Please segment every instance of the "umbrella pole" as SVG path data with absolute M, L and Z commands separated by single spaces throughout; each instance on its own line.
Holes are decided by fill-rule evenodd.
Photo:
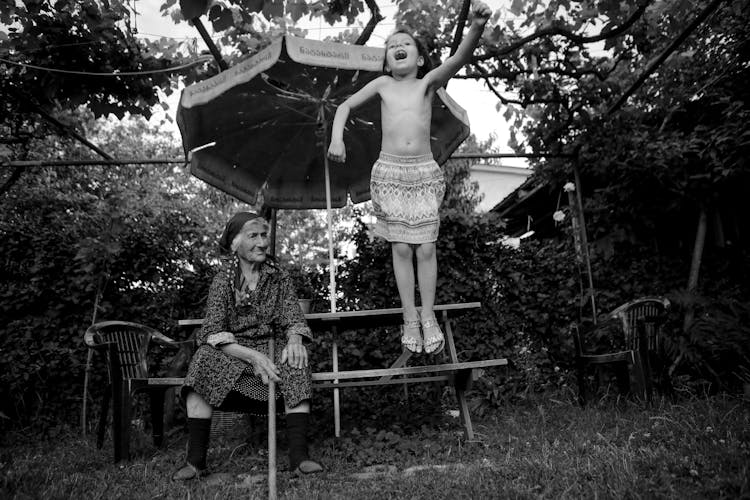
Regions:
M 333 246 L 333 225 L 331 201 L 330 175 L 326 144 L 327 141 L 323 141 L 323 151 L 325 178 L 327 218 L 328 223 L 329 247 L 329 274 L 330 286 L 329 291 L 331 313 L 336 312 L 336 297 L 335 258 Z M 339 389 L 334 387 L 333 391 L 334 413 L 334 428 L 336 437 L 340 437 L 340 396 Z M 335 326 L 334 326 L 332 347 L 333 369 L 334 373 L 338 371 L 338 350 L 337 346 Z M 321 107 L 319 115 L 323 125 L 324 137 L 327 137 L 328 123 L 325 117 L 324 109 Z M 332 382 L 337 385 L 340 381 L 337 379 Z
M 327 217 L 328 229 L 329 255 L 329 279 L 330 283 L 329 286 L 330 312 L 336 312 L 336 266 L 333 241 L 333 222 L 331 200 L 331 189 L 329 163 L 327 154 L 326 141 L 323 141 L 323 151 L 325 178 Z M 324 116 L 324 112 L 321 113 L 323 124 L 323 130 L 327 132 L 328 128 L 328 123 Z

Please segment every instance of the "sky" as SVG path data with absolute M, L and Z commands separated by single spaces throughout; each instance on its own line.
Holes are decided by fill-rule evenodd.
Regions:
M 503 108 L 498 112 L 496 107 L 498 100 L 483 84 L 470 80 L 453 79 L 448 86 L 448 94 L 467 111 L 472 132 L 481 140 L 485 140 L 493 133 L 496 137 L 495 145 L 503 152 L 511 152 L 507 144 L 509 137 L 509 126 L 502 116 Z M 168 17 L 163 17 L 158 10 L 164 0 L 139 0 L 136 6 L 140 14 L 136 20 L 139 36 L 153 38 L 161 36 L 182 39 L 196 39 L 199 47 L 206 48 L 196 29 L 183 22 L 177 25 Z M 378 5 L 386 19 L 380 22 L 367 44 L 368 46 L 382 47 L 385 39 L 395 26 L 392 16 L 397 8 L 388 0 L 378 0 Z M 312 21 L 302 18 L 297 26 L 308 30 L 307 38 L 322 39 L 346 28 L 345 24 L 330 26 L 321 19 Z M 492 10 L 503 9 L 504 15 L 511 0 L 485 0 Z M 165 112 L 173 114 L 176 112 L 179 96 L 179 92 L 167 99 L 170 108 Z M 164 119 L 160 108 L 156 107 L 154 119 Z M 369 18 L 369 11 L 360 20 L 363 26 Z M 204 24 L 211 35 L 211 24 L 204 19 Z

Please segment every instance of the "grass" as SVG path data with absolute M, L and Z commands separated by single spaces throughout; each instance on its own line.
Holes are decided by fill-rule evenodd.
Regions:
M 689 398 L 673 403 L 662 399 L 647 409 L 633 402 L 604 400 L 583 410 L 569 398 L 546 397 L 502 408 L 474 421 L 477 441 L 464 442 L 458 422 L 447 416 L 406 434 L 397 423 L 347 430 L 339 440 L 332 437 L 326 421 L 313 440 L 313 453 L 328 469 L 323 475 L 296 479 L 286 472 L 286 455 L 280 442 L 278 488 L 280 499 L 372 499 L 395 498 L 433 499 L 540 498 L 750 498 L 750 402 L 724 395 L 707 398 Z M 85 439 L 66 432 L 42 442 L 8 434 L 0 458 L 0 497 L 12 499 L 41 498 L 205 499 L 266 498 L 264 445 L 240 440 L 216 439 L 208 457 L 212 470 L 227 473 L 227 479 L 214 485 L 204 481 L 177 485 L 168 479 L 184 458 L 185 435 L 180 431 L 172 435 L 166 448 L 154 449 L 143 432 L 134 429 L 134 460 L 117 465 L 111 463 L 111 441 L 107 441 L 103 450 L 97 450 L 91 437 Z M 358 479 L 355 475 L 366 470 L 377 472 L 369 479 Z M 258 482 L 246 487 L 248 481 L 259 478 Z

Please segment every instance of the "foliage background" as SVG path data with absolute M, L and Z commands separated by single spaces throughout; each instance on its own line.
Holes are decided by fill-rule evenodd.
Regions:
M 667 294 L 676 304 L 669 327 L 674 373 L 688 388 L 741 390 L 750 380 L 748 225 L 740 215 L 746 212 L 749 166 L 750 6 L 739 0 L 725 2 L 615 115 L 607 108 L 705 5 L 699 0 L 672 2 L 577 2 L 535 0 L 510 4 L 515 20 L 495 15 L 463 77 L 485 80 L 507 117 L 515 120 L 512 148 L 534 153 L 578 151 L 599 309 L 603 312 L 640 295 Z M 0 427 L 32 427 L 49 432 L 53 424 L 74 419 L 80 408 L 86 352 L 80 338 L 93 318 L 143 321 L 179 338 L 188 334 L 174 329 L 177 318 L 200 316 L 216 257 L 214 244 L 226 218 L 238 205 L 226 196 L 191 179 L 183 168 L 97 166 L 84 169 L 3 166 L 0 190 L 0 250 L 4 268 L 0 306 Z M 2 2 L 0 21 L 10 29 L 0 31 L 1 162 L 46 159 L 90 159 L 92 154 L 68 138 L 65 129 L 78 131 L 117 157 L 179 157 L 179 142 L 145 120 L 160 94 L 218 71 L 210 63 L 142 78 L 80 78 L 32 70 L 22 64 L 125 70 L 162 69 L 197 58 L 192 48 L 166 40 L 144 42 L 134 39 L 125 2 L 77 2 Z M 474 393 L 477 408 L 490 410 L 505 400 L 548 389 L 569 390 L 571 349 L 567 325 L 586 315 L 569 231 L 562 224 L 539 241 L 526 240 L 517 251 L 503 245 L 503 222 L 494 214 L 473 214 L 477 193 L 467 180 L 468 161 L 447 165 L 449 187 L 438 250 L 440 258 L 439 302 L 482 301 L 482 312 L 458 320 L 458 347 L 464 360 L 506 356 L 513 363 L 506 372 L 490 374 Z M 297 3 L 283 18 L 279 0 L 256 2 L 228 0 L 214 5 L 207 14 L 231 63 L 260 48 L 273 34 L 295 30 L 294 21 L 307 14 L 327 20 L 350 19 L 372 7 L 370 2 Z M 388 245 L 370 241 L 365 214 L 355 208 L 337 216 L 356 223 L 339 231 L 337 239 L 353 238 L 358 253 L 338 269 L 342 303 L 350 308 L 397 306 Z M 302 213 L 280 217 L 285 263 L 313 276 L 321 298 L 327 278 L 320 217 Z M 419 29 L 438 60 L 445 53 L 458 18 L 456 1 L 416 2 L 398 1 L 398 21 Z M 397 332 L 385 331 L 379 336 L 350 335 L 344 344 L 362 366 L 381 363 L 398 349 Z M 710 213 L 711 237 L 703 255 L 698 289 L 685 292 L 698 212 Z M 572 162 L 552 159 L 534 163 L 537 179 L 553 197 L 572 176 Z M 92 373 L 92 397 L 104 385 L 101 359 Z M 326 368 L 326 338 L 319 339 L 315 370 Z M 163 10 L 181 22 L 176 0 L 167 0 Z M 39 112 L 53 112 L 65 126 L 52 126 Z M 682 312 L 696 307 L 694 320 L 682 328 Z M 491 143 L 466 145 L 467 151 L 493 151 Z M 338 38 L 351 42 L 361 33 L 349 30 Z M 124 120 L 114 125 L 102 118 L 111 114 Z M 597 38 L 609 52 L 591 50 Z M 372 416 L 365 406 L 358 413 Z
M 97 320 L 125 318 L 150 324 L 180 339 L 189 334 L 174 328 L 178 319 L 201 316 L 206 293 L 217 262 L 214 244 L 229 213 L 239 206 L 226 196 L 190 178 L 183 169 L 127 166 L 83 169 L 38 168 L 24 175 L 15 189 L 3 197 L 0 246 L 7 270 L 0 305 L 5 322 L 0 329 L 0 364 L 4 425 L 49 430 L 57 423 L 76 420 L 80 411 L 86 354 L 81 335 L 95 315 Z M 466 360 L 508 357 L 511 369 L 488 374 L 473 394 L 475 408 L 484 411 L 540 391 L 569 389 L 572 347 L 567 326 L 584 314 L 571 235 L 563 224 L 552 238 L 539 241 L 528 239 L 516 250 L 505 245 L 502 221 L 493 213 L 479 214 L 472 211 L 479 198 L 468 178 L 469 161 L 451 161 L 446 167 L 449 183 L 438 246 L 440 261 L 437 303 L 481 301 L 482 311 L 459 318 L 456 323 L 458 355 Z M 679 300 L 688 265 L 686 257 L 656 256 L 646 245 L 621 244 L 613 255 L 593 254 L 599 309 L 605 311 L 637 296 L 666 293 Z M 347 231 L 358 251 L 354 259 L 339 258 L 338 281 L 342 299 L 339 307 L 365 309 L 398 306 L 388 244 L 371 238 L 365 210 L 355 206 L 349 215 L 356 223 Z M 746 340 L 738 330 L 730 343 L 715 332 L 709 315 L 702 315 L 686 348 L 691 357 L 685 372 L 720 385 L 733 378 L 722 366 L 745 353 Z M 327 249 L 320 216 L 303 212 L 280 213 L 280 240 L 314 243 L 305 271 L 318 284 L 318 310 L 326 310 Z M 376 332 L 346 332 L 340 349 L 349 354 L 341 369 L 384 366 L 400 349 L 395 328 Z M 98 139 L 113 150 L 131 148 L 159 156 L 172 153 L 174 143 L 139 119 L 107 130 L 100 128 Z M 717 257 L 704 263 L 705 294 L 714 297 L 741 298 L 744 292 L 734 281 L 727 261 Z M 320 337 L 313 347 L 314 371 L 329 369 L 330 338 Z M 103 359 L 94 358 L 91 387 L 93 412 L 104 381 Z M 363 398 L 348 398 L 348 413 L 374 419 Z M 413 396 L 429 413 L 437 402 L 429 390 L 415 389 Z M 299 248 L 284 245 L 283 263 L 292 267 Z M 381 391 L 378 397 L 390 402 L 401 397 L 396 391 Z M 721 319 L 734 326 L 731 308 Z M 323 412 L 330 411 L 326 398 L 320 398 Z M 716 344 L 711 351 L 705 349 L 705 342 Z M 297 226 L 303 233 L 289 237 Z M 169 353 L 162 353 L 162 361 L 169 362 Z M 466 146 L 492 148 L 492 144 Z

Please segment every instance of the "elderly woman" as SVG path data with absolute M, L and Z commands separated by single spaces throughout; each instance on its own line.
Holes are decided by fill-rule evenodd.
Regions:
M 290 471 L 306 474 L 322 471 L 322 466 L 308 458 L 307 439 L 311 392 L 311 373 L 308 363 L 308 355 L 303 340 L 311 340 L 311 334 L 300 308 L 288 274 L 267 258 L 268 224 L 262 217 L 250 212 L 241 212 L 234 215 L 227 224 L 219 242 L 222 252 L 233 256 L 232 262 L 215 276 L 209 292 L 204 323 L 197 340 L 199 346 L 192 359 L 181 392 L 187 407 L 189 437 L 186 464 L 174 474 L 173 480 L 186 480 L 199 477 L 205 472 L 212 409 L 266 414 L 269 380 L 279 382 L 285 408 L 289 447 Z M 268 358 L 268 341 L 272 336 L 279 347 L 275 361 Z

